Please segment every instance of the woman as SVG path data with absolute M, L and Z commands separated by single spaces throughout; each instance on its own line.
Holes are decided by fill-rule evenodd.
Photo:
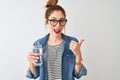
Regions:
M 42 45 L 43 51 L 42 50 L 42 55 L 40 54 L 35 54 L 34 52 L 30 52 L 28 55 L 28 60 L 30 65 L 27 73 L 27 77 L 35 79 L 39 77 L 39 80 L 74 80 L 74 78 L 79 78 L 82 76 L 87 74 L 87 70 L 86 69 L 82 63 L 82 56 L 80 48 L 82 43 L 83 43 L 83 39 L 82 41 L 81 39 L 79 43 L 78 40 L 76 38 L 68 36 L 62 33 L 62 32 L 65 27 L 67 21 L 66 16 L 65 10 L 59 5 L 57 5 L 58 0 L 48 0 L 47 5 L 46 3 L 46 8 L 47 8 L 45 13 L 46 25 L 48 27 L 49 31 L 49 33 L 44 37 L 36 41 L 35 42 L 33 45 L 36 46 Z M 37 68 L 34 64 L 36 63 L 39 56 L 42 56 L 43 64 L 42 66 L 37 66 Z

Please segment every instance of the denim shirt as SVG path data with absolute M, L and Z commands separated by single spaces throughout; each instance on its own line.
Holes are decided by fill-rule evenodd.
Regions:
M 87 74 L 87 71 L 84 65 L 83 64 L 80 72 L 81 73 L 77 73 L 75 69 L 75 60 L 76 58 L 72 51 L 69 49 L 70 41 L 73 40 L 77 42 L 79 41 L 76 39 L 76 38 L 65 35 L 62 33 L 62 67 L 61 65 L 62 69 L 61 67 L 62 71 L 61 69 L 62 80 L 74 80 L 74 77 L 78 79 L 79 78 L 82 76 Z M 39 80 L 48 80 L 47 75 L 47 53 L 48 55 L 47 50 L 47 45 L 46 47 L 47 43 L 47 42 L 49 35 L 48 33 L 46 36 L 40 39 L 39 39 L 36 41 L 35 42 L 33 45 L 36 46 L 42 45 L 43 51 L 43 57 L 42 55 L 43 59 L 42 57 L 43 61 L 43 65 L 39 67 L 35 67 L 37 68 L 37 70 L 35 74 L 33 74 L 31 72 L 29 68 L 26 75 L 26 77 L 30 78 L 35 79 L 39 77 Z

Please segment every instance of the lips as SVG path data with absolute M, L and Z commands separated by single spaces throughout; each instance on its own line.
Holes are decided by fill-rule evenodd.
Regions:
M 54 31 L 57 35 L 58 34 L 62 31 L 59 29 L 54 29 Z

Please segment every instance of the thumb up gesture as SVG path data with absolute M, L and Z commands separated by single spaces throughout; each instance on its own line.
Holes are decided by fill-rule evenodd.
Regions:
M 84 40 L 82 38 L 82 41 L 81 39 L 79 43 L 75 41 L 72 40 L 70 43 L 70 50 L 72 50 L 72 52 L 73 52 L 75 56 L 81 56 L 81 52 L 80 48 Z

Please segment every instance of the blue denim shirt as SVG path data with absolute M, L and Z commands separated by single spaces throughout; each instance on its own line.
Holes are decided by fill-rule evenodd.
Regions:
M 69 49 L 70 41 L 73 40 L 77 42 L 79 41 L 77 39 L 73 37 L 67 36 L 62 33 L 62 41 L 63 39 L 62 44 L 62 69 L 61 67 L 62 71 L 61 69 L 62 80 L 74 80 L 74 77 L 79 78 L 82 76 L 87 74 L 87 71 L 85 67 L 84 66 L 83 64 L 80 72 L 81 73 L 77 73 L 75 69 L 75 60 L 76 58 L 72 51 Z M 35 67 L 37 68 L 37 72 L 34 74 L 31 73 L 30 69 L 28 69 L 26 77 L 35 79 L 39 77 L 39 80 L 48 80 L 47 75 L 47 53 L 48 55 L 47 51 L 47 47 L 46 47 L 49 34 L 46 35 L 46 36 L 36 41 L 35 42 L 33 45 L 36 46 L 42 45 L 43 51 L 43 59 L 42 57 L 43 61 L 43 65 L 40 67 Z

